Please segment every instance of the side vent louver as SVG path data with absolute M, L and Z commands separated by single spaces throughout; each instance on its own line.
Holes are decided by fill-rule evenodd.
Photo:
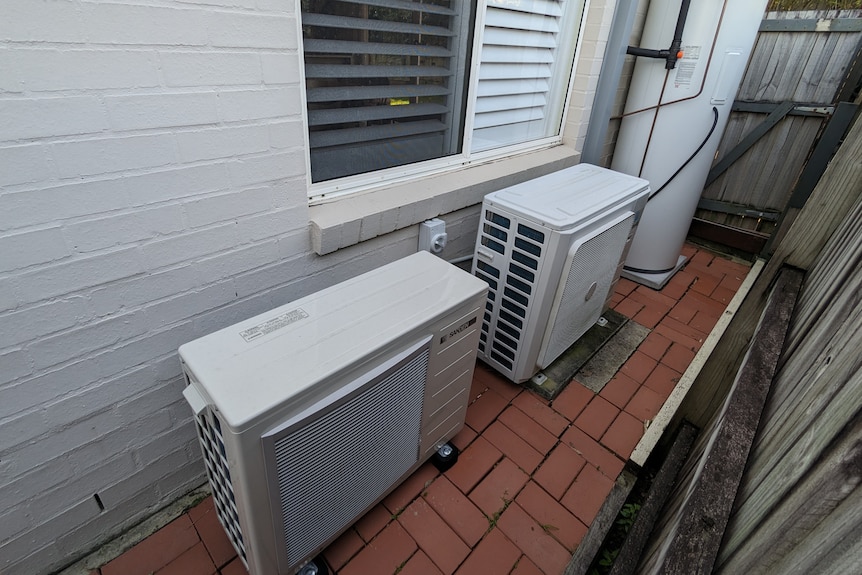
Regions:
M 481 226 L 480 244 L 502 255 L 501 261 L 509 261 L 508 265 L 501 268 L 479 260 L 476 263 L 476 275 L 489 284 L 488 307 L 490 314 L 486 314 L 482 330 L 485 337 L 481 339 L 480 351 L 487 354 L 506 369 L 512 370 L 517 353 L 522 344 L 524 324 L 531 306 L 531 299 L 534 293 L 538 270 L 546 239 L 546 233 L 519 222 L 513 231 L 511 219 L 490 210 L 484 210 Z M 491 346 L 487 349 L 487 334 L 493 334 Z
M 214 505 L 218 517 L 238 554 L 247 566 L 246 552 L 236 504 L 236 500 L 228 464 L 225 446 L 221 431 L 221 425 L 217 417 L 210 410 L 206 410 L 197 417 L 197 429 L 204 456 L 206 467 L 206 472 L 212 492 Z

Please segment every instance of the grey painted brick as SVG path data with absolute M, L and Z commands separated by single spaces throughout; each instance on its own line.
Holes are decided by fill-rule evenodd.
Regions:
M 138 276 L 95 289 L 89 295 L 90 302 L 97 316 L 113 314 L 123 309 L 132 309 L 146 303 L 173 296 L 190 290 L 200 285 L 200 280 L 191 265 L 180 266 Z
M 10 448 L 4 456 L 12 460 L 19 471 L 25 471 L 33 469 L 49 460 L 59 457 L 68 451 L 84 445 L 110 429 L 115 429 L 121 425 L 114 414 L 108 410 L 95 414 L 91 414 L 86 420 L 79 423 L 63 427 L 59 426 L 46 426 L 41 436 Z M 66 418 L 73 418 L 72 414 L 62 414 Z
M 228 166 L 231 183 L 237 187 L 245 187 L 304 174 L 305 170 L 305 158 L 302 152 L 292 151 L 240 159 L 230 162 Z
M 4 492 L 0 498 L 2 513 L 10 513 L 16 509 L 23 509 L 31 517 L 34 527 L 37 527 L 59 509 L 63 509 L 71 499 L 76 498 L 81 488 L 69 489 L 70 482 L 78 483 L 78 477 L 71 468 L 53 466 L 49 464 L 23 476 L 21 476 L 33 480 L 29 485 L 27 481 L 17 481 L 4 488 Z M 38 473 L 50 474 L 56 472 L 67 473 L 68 475 L 60 476 L 61 482 L 54 484 L 46 483 Z M 93 479 L 91 477 L 84 480 L 89 482 L 85 489 L 92 489 Z M 49 495 L 53 491 L 59 492 L 60 497 L 53 497 Z M 133 468 L 128 466 L 122 473 L 129 473 Z M 126 457 L 131 465 L 131 456 Z
M 311 241 L 310 232 L 307 225 L 297 230 L 291 231 L 279 237 L 278 242 L 279 254 L 280 258 L 291 258 L 297 255 L 311 252 Z
M 305 221 L 303 225 L 306 228 L 309 224 L 309 212 L 306 175 L 305 169 L 300 174 L 268 184 L 273 187 L 277 208 L 281 209 L 302 210 Z M 300 156 L 304 157 L 304 152 L 300 152 Z
M 43 337 L 74 326 L 79 324 L 91 317 L 87 301 L 82 297 L 73 297 L 64 299 L 54 300 L 44 304 L 30 307 L 0 315 L 0 324 L 3 328 L 0 332 L 0 349 L 17 344 L 26 343 L 39 337 Z
M 2 513 L 6 513 L 15 508 L 21 508 L 23 503 L 40 494 L 46 492 L 67 481 L 78 473 L 72 464 L 69 455 L 65 454 L 64 456 L 50 460 L 28 471 L 13 476 L 9 473 L 4 473 L 2 477 L 2 495 L 0 495 L 0 509 Z
M 127 207 L 129 203 L 122 180 L 105 180 L 71 184 L 7 194 L 3 196 L 3 208 L 0 212 L 0 229 L 12 229 L 51 222 L 55 222 L 84 215 L 93 215 Z
M 4 573 L 36 573 L 43 572 L 45 564 L 56 565 L 63 561 L 60 551 L 53 542 L 70 527 L 98 514 L 98 507 L 90 497 L 90 501 L 84 500 L 67 507 L 64 512 L 39 525 L 33 529 L 0 545 L 0 570 Z
M 226 166 L 222 164 L 213 164 L 200 166 L 186 166 L 155 171 L 149 173 L 133 176 L 129 176 L 124 179 L 130 203 L 136 206 L 140 206 L 168 200 L 174 200 L 193 195 L 227 189 L 229 185 L 229 180 Z
M 262 48 L 294 50 L 297 48 L 296 36 L 297 24 L 295 19 L 287 16 L 242 14 L 230 12 L 208 11 L 206 27 L 211 45 L 219 47 L 250 48 Z
M 263 78 L 258 54 L 251 52 L 160 52 L 161 69 L 166 84 L 171 87 L 202 86 L 258 85 Z
M 200 315 L 194 321 L 194 328 L 199 337 L 229 326 L 269 310 L 273 307 L 266 294 L 256 294 L 248 299 L 240 300 Z
M 165 412 L 153 414 L 136 414 L 142 416 L 146 416 L 147 424 L 143 430 L 135 428 L 129 414 L 121 415 L 114 410 L 108 409 L 89 413 L 83 417 L 78 413 L 54 413 L 60 409 L 79 409 L 84 413 L 95 407 L 101 399 L 90 396 L 79 401 L 64 401 L 46 410 L 46 417 L 48 424 L 45 429 L 51 433 L 26 442 L 9 450 L 4 456 L 12 460 L 17 469 L 23 471 L 33 469 L 46 462 L 73 452 L 92 457 L 94 449 L 84 449 L 88 446 L 103 444 L 109 439 L 118 443 L 113 445 L 123 445 L 122 438 L 126 438 L 126 443 L 132 443 L 137 436 L 144 432 L 151 435 L 160 433 L 170 429 L 172 422 L 170 415 Z M 102 464 L 93 465 L 93 460 L 77 461 L 73 459 L 72 464 L 79 469 L 92 468 L 102 472 L 102 479 L 109 477 Z M 76 419 L 76 422 L 68 424 L 62 420 Z M 116 452 L 101 455 L 113 456 Z M 124 470 L 118 477 L 124 476 Z M 120 453 L 126 453 L 124 448 Z
M 204 24 L 204 11 L 151 6 L 139 6 L 124 4 L 86 3 L 83 7 L 84 28 L 89 42 L 107 44 L 183 45 L 187 46 L 204 45 L 208 42 Z
M 69 90 L 93 90 L 115 88 L 136 88 L 155 87 L 159 85 L 158 61 L 154 53 L 149 51 L 131 51 L 119 49 L 44 49 L 16 47 L 15 51 L 0 51 L 0 68 L 5 72 L 0 77 L 0 89 L 11 92 Z
M 170 354 L 154 360 L 150 363 L 150 367 L 153 371 L 156 381 L 168 383 L 177 386 L 178 390 L 182 390 L 185 386 L 185 381 L 181 369 L 180 361 L 176 352 L 171 352 Z
M 0 235 L 0 272 L 9 271 L 49 262 L 60 259 L 71 253 L 63 237 L 62 230 L 58 227 L 34 231 L 17 233 L 6 235 Z
M 103 414 L 116 403 L 134 396 L 145 386 L 150 385 L 150 375 L 148 366 L 141 366 L 111 378 L 100 379 L 93 373 L 90 378 L 92 383 L 74 390 L 63 396 L 41 405 L 45 418 L 45 427 L 50 430 L 59 430 L 88 420 L 97 415 Z M 116 417 L 116 413 L 110 412 Z
M 230 281 L 230 299 L 235 299 L 239 297 L 239 293 L 234 282 L 236 275 L 268 265 L 278 258 L 278 245 L 275 239 L 267 242 L 263 242 L 200 260 L 194 266 L 203 276 L 215 281 L 222 281 L 226 279 Z M 270 286 L 260 285 L 257 291 L 261 291 Z M 206 310 L 199 309 L 198 313 Z
M 65 226 L 63 232 L 71 247 L 79 252 L 87 252 L 154 238 L 160 236 L 182 231 L 185 227 L 183 209 L 179 204 L 170 204 L 147 209 L 139 209 L 133 212 L 79 221 Z
M 180 0 L 186 4 L 199 4 L 207 6 L 215 6 L 231 8 L 255 8 L 257 0 Z
M 220 92 L 219 97 L 220 117 L 226 122 L 244 121 L 257 119 L 276 118 L 289 118 L 294 117 L 299 119 L 302 111 L 300 93 L 298 86 L 283 87 L 248 90 L 224 90 Z
M 84 41 L 83 29 L 79 6 L 71 2 L 33 2 L 29 0 L 3 0 L 3 17 L 0 21 L 0 40 L 27 42 L 45 41 L 74 43 Z
M 218 109 L 218 98 L 216 92 L 166 93 L 142 95 L 105 97 L 105 101 L 112 126 L 118 131 L 154 128 L 163 128 L 212 124 L 219 120 Z
M 196 456 L 195 461 L 199 461 L 202 472 L 204 464 L 199 454 L 201 454 L 194 425 L 189 421 L 186 425 L 179 426 L 157 435 L 152 435 L 152 441 L 134 450 L 134 456 L 139 465 L 143 468 L 175 451 L 185 451 L 188 445 L 192 444 L 196 450 L 192 452 Z M 186 406 L 190 416 L 192 410 Z
M 29 144 L 20 146 L 0 147 L 0 187 L 26 183 L 36 182 L 49 179 L 53 176 L 53 172 L 49 165 L 46 147 L 41 144 Z M 2 56 L 0 56 L 0 69 L 2 69 Z M 0 78 L 5 75 L 0 73 Z
M 198 337 L 202 334 L 191 320 L 179 324 L 171 325 L 159 331 L 151 333 L 145 338 L 122 345 L 100 354 L 95 357 L 98 367 L 98 375 L 102 377 L 109 377 L 132 367 L 146 364 L 169 353 L 175 353 L 179 346 Z
M 273 148 L 279 149 L 284 148 L 301 147 L 305 145 L 304 136 L 304 124 L 298 119 L 298 120 L 274 122 L 269 125 L 270 143 Z
M 0 137 L 9 140 L 95 133 L 107 129 L 108 125 L 105 110 L 99 99 L 93 96 L 67 97 L 57 98 L 8 99 L 0 101 Z M 1 28 L 7 19 L 3 18 L 0 22 Z
M 56 143 L 51 146 L 55 163 L 61 177 L 75 177 L 142 168 L 150 168 L 163 166 L 175 162 L 176 154 L 174 138 L 169 134 L 155 134 L 135 136 L 101 138 L 62 143 Z
M 201 485 L 205 478 L 203 468 L 199 463 L 193 461 L 188 463 L 184 466 L 159 480 L 156 484 L 157 489 L 164 499 L 169 500 L 175 499 L 195 488 Z
M 281 260 L 253 270 L 237 274 L 234 278 L 234 285 L 240 298 L 248 297 L 259 293 L 263 290 L 270 290 L 273 288 L 280 287 L 289 282 L 293 278 L 292 269 L 294 265 L 292 261 L 287 261 Z
M 0 453 L 31 440 L 46 432 L 44 417 L 41 411 L 34 411 L 23 413 L 13 411 L 13 416 L 4 420 L 0 425 Z M 12 480 L 14 476 L 5 472 L 0 480 L 0 485 Z M 0 392 L 0 397 L 8 396 L 5 392 L 6 388 L 2 388 Z M 3 509 L 2 497 L 0 497 L 0 509 Z
M 23 506 L 17 506 L 0 514 L 0 541 L 6 541 L 19 534 L 30 529 L 34 526 L 32 519 Z
M 146 419 L 155 414 L 164 412 L 169 407 L 179 402 L 185 402 L 182 392 L 184 385 L 177 380 L 167 382 L 157 383 L 149 381 L 145 382 L 149 387 L 139 390 L 138 394 L 120 401 L 116 404 L 115 409 L 120 412 L 121 417 L 130 422 L 138 423 L 142 426 L 153 425 Z M 143 442 L 150 442 L 155 434 L 145 434 L 139 439 Z M 148 375 L 152 376 L 152 370 L 148 369 Z
M 243 242 L 256 241 L 275 237 L 300 230 L 307 229 L 307 219 L 303 218 L 307 211 L 304 206 L 294 209 L 281 209 L 241 219 L 237 223 L 237 235 L 239 240 Z
M 218 280 L 229 279 L 228 292 L 231 300 L 239 296 L 233 280 L 236 275 L 251 270 L 265 266 L 278 259 L 277 243 L 274 239 L 227 252 L 208 258 L 202 259 L 194 264 L 195 268 L 202 276 L 212 280 Z M 199 306 L 195 313 L 206 311 L 203 306 Z M 265 289 L 270 286 L 260 285 L 257 290 Z
M 265 53 L 261 54 L 261 62 L 263 73 L 263 82 L 268 85 L 287 84 L 298 84 L 300 77 L 299 71 L 300 67 L 301 57 L 298 53 Z
M 283 0 L 256 0 L 255 5 L 259 11 L 280 12 L 294 14 L 296 9 L 292 4 L 283 2 Z
M 18 413 L 23 412 L 94 383 L 99 379 L 96 362 L 91 359 L 85 359 L 61 367 L 57 369 L 41 373 L 20 383 L 0 388 L 0 419 L 4 419 Z M 4 441 L 15 441 L 19 440 L 13 435 L 0 437 L 0 450 Z
M 19 303 L 17 298 L 11 288 L 6 282 L 0 282 L 0 312 L 4 312 L 9 310 L 13 310 L 17 308 Z
M 268 187 L 235 191 L 203 197 L 185 203 L 184 206 L 187 214 L 189 226 L 193 228 L 224 221 L 231 220 L 244 216 L 271 209 L 273 205 L 272 192 Z
M 92 495 L 113 482 L 134 472 L 134 465 L 131 455 L 126 453 L 105 461 L 99 468 L 88 473 L 76 475 L 54 489 L 44 492 L 38 497 L 31 498 L 27 504 L 30 511 L 37 516 L 44 517 L 50 517 L 52 510 L 61 509 L 71 501 L 82 501 L 90 500 L 98 513 L 98 509 L 93 499 Z M 53 529 L 65 530 L 71 527 L 71 525 L 54 525 Z
M 144 269 L 138 248 L 127 248 L 110 252 L 67 260 L 62 263 L 14 276 L 9 281 L 21 302 L 34 302 L 71 293 L 142 273 Z
M 154 485 L 147 487 L 116 505 L 108 507 L 92 520 L 76 526 L 62 534 L 55 541 L 56 546 L 63 551 L 67 565 L 93 549 L 94 543 L 109 541 L 115 537 L 154 513 L 164 506 L 159 498 Z M 169 503 L 170 499 L 164 502 Z
M 270 145 L 268 126 L 250 125 L 252 126 L 224 126 L 177 133 L 176 137 L 180 161 L 187 162 L 230 157 L 268 151 Z
M 199 314 L 232 301 L 237 297 L 232 278 L 228 277 L 228 279 L 196 290 L 192 292 L 183 293 L 147 306 L 141 313 L 150 328 L 155 329 L 163 325 L 168 321 L 173 322 L 191 318 Z
M 153 270 L 181 262 L 195 260 L 199 257 L 229 249 L 236 244 L 236 234 L 232 222 L 214 227 L 149 242 L 140 248 L 143 260 L 147 269 Z
M 154 483 L 177 469 L 189 464 L 190 459 L 184 448 L 165 455 L 159 459 L 150 462 L 144 467 L 112 484 L 100 489 L 99 494 L 106 506 L 114 506 L 124 499 L 130 497 L 145 487 Z
M 29 375 L 33 370 L 28 353 L 22 350 L 11 350 L 11 351 L 0 353 L 0 366 L 3 366 L 0 370 L 0 385 L 4 385 L 8 383 Z
M 139 312 L 131 312 L 116 316 L 110 317 L 48 337 L 39 339 L 27 346 L 37 369 L 43 369 L 103 349 L 145 333 L 147 328 L 144 316 Z
M 105 434 L 71 452 L 68 456 L 75 462 L 76 474 L 84 473 L 99 469 L 104 461 L 113 457 L 117 454 L 132 451 L 142 445 L 146 445 L 172 428 L 172 420 L 170 414 L 167 410 L 163 410 L 134 421 L 130 421 L 126 427 Z M 120 480 L 125 475 L 120 475 L 115 479 Z

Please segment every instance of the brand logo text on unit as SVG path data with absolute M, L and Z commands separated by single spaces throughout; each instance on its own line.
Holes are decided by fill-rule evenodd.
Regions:
M 473 325 L 477 322 L 477 318 L 473 317 L 468 321 L 462 324 L 453 330 L 448 334 L 441 337 L 440 342 L 441 344 L 456 335 L 460 333 L 464 330 Z

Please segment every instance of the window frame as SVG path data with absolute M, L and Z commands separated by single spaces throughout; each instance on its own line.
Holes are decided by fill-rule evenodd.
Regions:
M 491 163 L 507 158 L 535 152 L 562 144 L 566 122 L 573 94 L 576 71 L 584 39 L 591 0 L 569 0 L 579 2 L 580 16 L 573 21 L 577 23 L 577 39 L 572 47 L 567 81 L 559 83 L 566 88 L 560 104 L 562 110 L 556 135 L 477 152 L 471 152 L 478 83 L 478 72 L 488 4 L 495 0 L 481 0 L 476 9 L 469 65 L 462 151 L 456 154 L 368 172 L 320 182 L 312 182 L 309 125 L 304 58 L 304 40 L 302 28 L 301 3 L 297 0 L 296 10 L 300 89 L 307 190 L 309 206 L 326 204 L 419 179 Z M 405 198 L 405 203 L 409 203 L 411 198 Z

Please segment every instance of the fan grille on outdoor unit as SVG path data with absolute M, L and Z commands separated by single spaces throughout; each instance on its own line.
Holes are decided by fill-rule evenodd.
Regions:
M 565 279 L 565 284 L 556 315 L 552 316 L 553 326 L 549 332 L 547 349 L 539 360 L 540 367 L 545 368 L 587 331 L 599 318 L 603 310 L 607 295 L 616 275 L 620 256 L 623 252 L 634 218 L 634 213 L 580 244 L 574 253 L 570 253 L 567 259 L 568 275 Z M 590 298 L 586 300 L 587 293 L 592 293 Z
M 236 506 L 236 501 L 227 461 L 226 451 L 221 431 L 221 425 L 217 417 L 207 409 L 197 417 L 197 428 L 206 466 L 206 471 L 212 491 L 214 504 L 218 516 L 239 556 L 247 566 L 246 552 Z
M 313 553 L 320 544 L 336 534 L 379 498 L 418 461 L 421 418 L 429 355 L 427 347 L 400 367 L 343 404 L 308 424 L 303 424 L 275 442 L 277 481 L 281 502 L 287 558 L 292 565 Z

